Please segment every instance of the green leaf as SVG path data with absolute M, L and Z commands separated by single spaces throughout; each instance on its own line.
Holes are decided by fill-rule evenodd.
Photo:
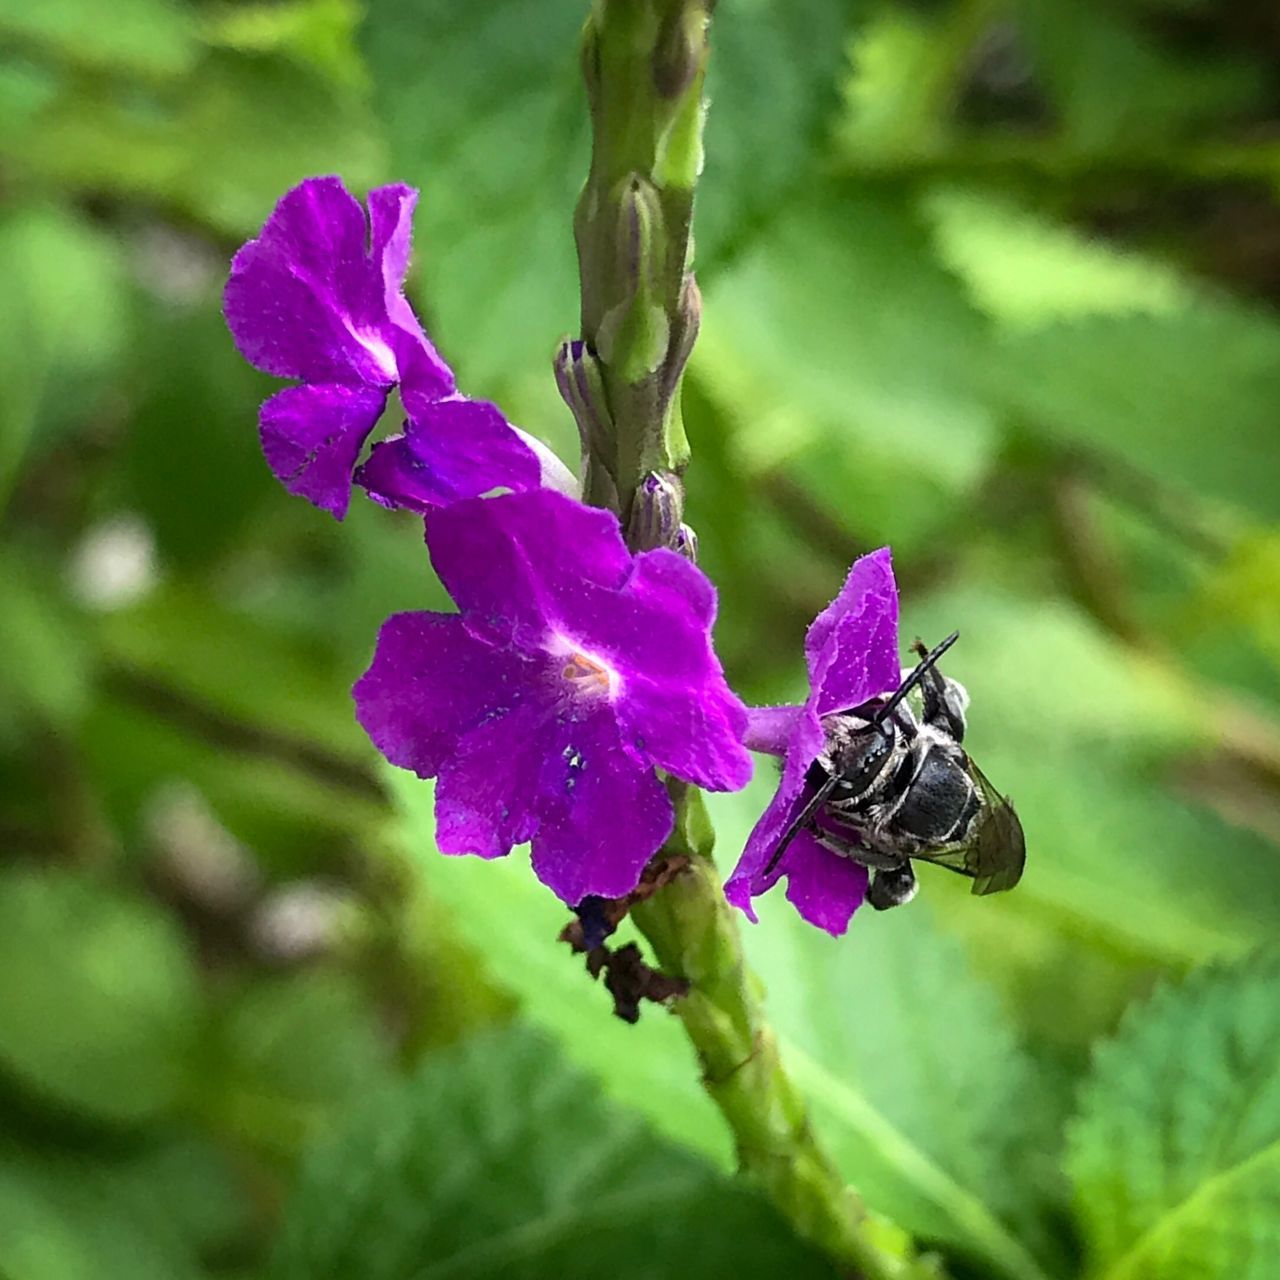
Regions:
M 1193 492 L 1231 499 L 1272 520 L 1280 516 L 1280 490 L 1268 468 L 1258 465 L 1274 445 L 1274 405 L 1280 398 L 1280 322 L 1265 310 L 1207 298 L 1171 314 L 1092 317 L 1003 335 L 986 372 L 994 403 L 1003 403 L 1014 420 L 1063 442 L 1084 444 L 1124 458 L 1142 470 Z M 1231 447 L 1223 448 L 1221 432 L 1230 430 Z
M 1093 315 L 1168 315 L 1183 310 L 1196 296 L 1189 282 L 1170 266 L 1111 246 L 1055 222 L 1010 199 L 972 188 L 938 185 L 926 191 L 920 204 L 933 226 L 940 258 L 964 281 L 980 309 L 1004 326 L 1022 330 Z
M 47 570 L 42 575 L 11 552 L 0 551 L 0 580 L 4 586 L 4 604 L 0 611 L 0 736 L 18 733 L 30 720 L 63 726 L 75 721 L 86 709 L 89 699 L 89 673 L 86 646 L 74 626 L 73 614 L 49 587 Z
M 578 37 L 585 11 L 577 0 L 481 0 L 460 6 L 451 0 L 385 0 L 371 7 L 364 27 L 364 44 L 378 108 L 390 141 L 392 171 L 424 192 L 416 224 L 416 257 L 425 278 L 426 309 L 449 356 L 466 380 L 498 385 L 513 371 L 538 366 L 550 382 L 549 361 L 556 338 L 577 323 L 577 270 L 571 226 L 574 205 L 588 166 L 587 115 L 578 69 Z
M 247 57 L 221 49 L 207 52 L 193 74 L 161 93 L 122 95 L 109 83 L 70 81 L 41 109 L 30 114 L 21 129 L 8 131 L 0 141 L 0 153 L 17 175 L 79 191 L 102 192 L 173 205 L 203 224 L 234 235 L 247 235 L 259 228 L 280 194 L 306 176 L 338 171 L 354 189 L 370 186 L 382 175 L 380 140 L 362 103 L 310 69 L 282 56 Z
M 172 1202 L 164 1188 L 151 1183 L 148 1195 L 141 1192 L 146 1175 L 134 1163 L 97 1161 L 78 1155 L 52 1155 L 6 1144 L 0 1151 L 0 1272 L 8 1280 L 192 1280 L 201 1275 L 191 1244 L 169 1212 Z
M 695 266 L 715 268 L 730 252 L 741 247 L 801 183 L 815 178 L 825 153 L 823 132 L 838 103 L 836 81 L 845 59 L 845 45 L 854 5 L 838 0 L 739 0 L 716 11 L 711 32 L 711 54 L 707 80 L 706 167 L 700 179 L 695 228 Z
M 866 455 L 908 457 L 916 474 L 954 490 L 971 486 L 986 464 L 995 441 L 995 419 L 981 399 L 972 369 L 986 350 L 987 330 L 958 285 L 937 263 L 927 235 L 909 202 L 897 193 L 845 184 L 810 194 L 801 208 L 791 209 L 707 289 L 703 328 L 692 367 L 711 395 L 733 404 L 740 427 L 734 443 L 742 465 L 760 471 L 810 451 L 857 486 L 855 469 Z
M 955 946 L 935 934 L 924 912 L 896 913 L 906 924 L 873 920 L 837 944 L 819 935 L 781 902 L 749 937 L 751 955 L 772 994 L 768 1007 L 783 1031 L 782 1057 L 820 1112 L 823 1139 L 831 1144 L 845 1173 L 875 1208 L 945 1244 L 984 1257 L 1004 1275 L 1030 1280 L 1043 1274 L 1018 1235 L 1035 1236 L 1034 1218 L 1045 1191 L 1029 1171 L 1040 1130 L 1032 1100 L 1046 1117 L 1054 1110 L 1035 1094 L 1028 1067 L 988 992 L 965 974 Z M 591 1070 L 611 1096 L 640 1110 L 661 1132 L 727 1164 L 725 1126 L 698 1085 L 698 1069 L 678 1024 L 655 1008 L 631 1028 L 612 1018 L 606 993 L 592 987 L 579 958 L 554 940 L 569 914 L 533 877 L 523 854 L 492 862 L 440 856 L 434 849 L 430 786 L 400 774 L 395 790 L 405 816 L 402 840 L 423 868 L 428 891 L 450 908 L 456 929 L 488 962 L 495 979 L 519 996 L 526 1017 L 558 1037 L 571 1060 Z M 710 798 L 727 861 L 735 856 L 764 798 L 767 778 L 748 794 Z M 867 975 L 901 974 L 904 987 L 878 986 Z M 884 1073 L 885 1043 L 896 1045 L 891 1074 Z M 1018 1152 L 1027 1157 L 1016 1180 L 1009 1171 Z M 918 1009 L 941 1010 L 937 1017 L 916 1017 Z M 1000 1218 L 1003 1211 L 1020 1224 L 1016 1230 Z M 1000 1207 L 987 1208 L 989 1192 Z
M 119 357 L 128 328 L 128 303 L 123 286 L 119 245 L 82 219 L 58 208 L 35 207 L 8 211 L 0 220 L 0 276 L 6 283 L 0 294 L 0 381 L 6 392 L 0 399 L 0 507 L 5 502 L 38 425 L 57 425 L 89 414 L 100 379 Z
M 1076 0 L 1072 3 L 1046 3 L 1024 0 L 1016 6 L 1017 20 L 1039 74 L 1057 108 L 1064 142 L 1075 152 L 1114 147 L 1130 155 L 1181 140 L 1221 118 L 1228 120 L 1259 106 L 1265 92 L 1265 70 L 1259 65 L 1224 58 L 1204 47 L 1188 57 L 1164 48 L 1145 29 L 1105 0 Z
M 171 1108 L 188 1085 L 195 1042 L 197 1010 L 196 975 L 176 925 L 155 906 L 68 871 L 35 872 L 11 866 L 0 875 L 0 1063 L 39 1096 L 105 1121 L 129 1123 Z
M 832 1267 L 791 1237 L 769 1207 L 695 1158 L 652 1135 L 634 1116 L 607 1105 L 542 1039 L 517 1029 L 485 1036 L 429 1059 L 413 1080 L 375 1095 L 352 1118 L 343 1138 L 316 1152 L 290 1207 L 271 1274 L 276 1280 L 320 1280 L 358 1275 L 364 1280 L 533 1276 L 594 1280 L 603 1272 L 619 1280 L 685 1274 L 692 1264 L 700 1274 L 751 1277 L 835 1275 Z
M 354 1100 L 390 1078 L 390 1045 L 377 1024 L 365 991 L 341 972 L 314 971 L 257 982 L 238 995 L 220 1021 L 213 1058 L 207 1065 L 206 1086 L 218 1117 L 249 1144 L 272 1155 L 293 1159 L 308 1140 L 331 1130 Z
M 696 1085 L 698 1065 L 677 1021 L 657 1011 L 632 1028 L 612 1016 L 610 995 L 587 976 L 583 960 L 556 939 L 573 914 L 534 878 L 525 850 L 493 863 L 471 857 L 445 857 L 435 849 L 434 787 L 400 770 L 387 770 L 387 778 L 401 813 L 396 841 L 422 875 L 428 894 L 448 911 L 452 926 L 500 985 L 516 996 L 529 1020 L 557 1037 L 571 1061 L 595 1074 L 610 1097 L 638 1109 L 664 1136 L 684 1142 L 727 1169 L 733 1165 L 730 1141 L 715 1107 Z
M 1071 1132 L 1068 1167 L 1090 1256 L 1090 1275 L 1101 1280 L 1261 1280 L 1274 1275 L 1278 1240 L 1274 1206 L 1280 1195 L 1280 1061 L 1274 1049 L 1280 1037 L 1280 959 L 1270 952 L 1235 965 L 1202 970 L 1179 988 L 1163 988 L 1143 1007 L 1131 1011 L 1114 1040 L 1100 1047 Z
M 133 377 L 137 400 L 120 456 L 120 502 L 139 514 L 154 532 L 161 563 L 180 571 L 204 567 L 225 553 L 239 535 L 259 520 L 263 500 L 280 503 L 280 491 L 263 460 L 257 429 L 258 406 L 275 387 L 241 360 L 230 341 L 215 291 L 202 289 L 186 308 L 156 304 L 138 341 L 143 357 Z M 183 421 L 199 421 L 199 431 L 181 429 Z
M 187 70 L 196 58 L 195 23 L 189 7 L 176 0 L 114 0 L 109 21 L 102 21 L 102 12 L 93 0 L 42 0 L 37 4 L 25 4 L 20 0 L 0 0 L 0 36 L 53 52 L 71 62 L 87 68 L 151 76 L 175 76 Z

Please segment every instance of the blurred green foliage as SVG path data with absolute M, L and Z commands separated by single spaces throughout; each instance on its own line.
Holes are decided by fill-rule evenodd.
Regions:
M 586 0 L 265 0 L 0 3 L 0 1196 L 0 1277 L 9 1280 L 556 1274 L 687 1275 L 690 1257 L 744 1275 L 825 1271 L 728 1178 L 733 1154 L 676 1024 L 656 1011 L 626 1028 L 556 936 L 566 917 L 523 864 L 440 859 L 432 847 L 429 787 L 380 772 L 347 695 L 388 612 L 444 606 L 413 521 L 359 504 L 342 527 L 278 490 L 258 456 L 254 419 L 269 385 L 235 355 L 217 312 L 228 256 L 301 176 L 337 171 L 355 188 L 399 178 L 421 187 L 414 299 L 465 384 L 568 454 L 575 434 L 549 378 L 549 354 L 577 317 L 570 213 L 587 158 L 575 39 Z M 970 687 L 973 754 L 1017 803 L 1028 833 L 1029 871 L 1014 895 L 976 902 L 951 877 L 926 876 L 921 901 L 829 941 L 772 901 L 746 939 L 793 1071 L 840 1166 L 873 1206 L 942 1251 L 956 1276 L 1195 1280 L 1271 1276 L 1280 1242 L 1280 973 L 1270 952 L 1280 911 L 1280 25 L 1270 3 L 1196 0 L 720 0 L 696 238 L 705 323 L 686 389 L 690 513 L 722 602 L 717 637 L 732 680 L 750 701 L 795 695 L 803 629 L 860 551 L 893 544 L 907 636 L 963 632 L 950 669 Z M 714 803 L 722 862 L 733 860 L 770 784 L 765 768 L 751 791 Z

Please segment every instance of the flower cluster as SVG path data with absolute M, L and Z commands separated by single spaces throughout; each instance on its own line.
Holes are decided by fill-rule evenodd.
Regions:
M 287 489 L 341 519 L 347 511 L 353 479 L 381 503 L 420 511 L 499 488 L 528 491 L 546 483 L 569 490 L 574 484 L 563 464 L 531 437 L 511 426 L 495 406 L 459 395 L 452 372 L 427 337 L 403 294 L 417 192 L 400 184 L 370 192 L 368 215 L 336 176 L 307 180 L 283 196 L 260 233 L 236 253 L 224 297 L 224 315 L 241 354 L 263 372 L 300 381 L 266 400 L 260 415 L 261 440 L 268 464 Z M 359 456 L 397 386 L 406 415 L 403 432 L 375 445 L 363 466 Z
M 262 405 L 260 425 L 266 461 L 287 489 L 342 519 L 355 483 L 381 504 L 422 514 L 430 557 L 458 612 L 402 612 L 383 624 L 371 666 L 354 687 L 358 720 L 389 762 L 436 780 L 437 841 L 442 852 L 495 858 L 528 841 L 536 875 L 567 903 L 628 895 L 673 828 L 674 806 L 659 772 L 709 790 L 739 790 L 751 778 L 750 748 L 783 755 L 782 780 L 725 891 L 753 919 L 751 899 L 786 875 L 788 896 L 807 920 L 840 933 L 866 890 L 865 872 L 800 833 L 770 877 L 760 875 L 778 838 L 804 799 L 805 771 L 823 746 L 821 715 L 857 704 L 897 683 L 896 595 L 887 551 L 859 560 L 836 601 L 812 624 L 806 644 L 812 691 L 804 706 L 748 712 L 727 684 L 710 639 L 717 605 L 714 587 L 690 559 L 665 546 L 632 552 L 613 513 L 582 505 L 569 470 L 540 443 L 511 425 L 495 406 L 465 397 L 403 296 L 416 192 L 399 184 L 371 191 L 366 212 L 336 177 L 304 181 L 281 200 L 260 233 L 236 254 L 225 294 L 225 316 L 242 355 L 263 371 L 297 381 Z M 405 415 L 402 431 L 365 448 L 396 387 Z

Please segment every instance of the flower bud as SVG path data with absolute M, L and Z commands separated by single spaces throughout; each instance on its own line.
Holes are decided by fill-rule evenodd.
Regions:
M 700 328 L 702 309 L 702 298 L 696 279 L 692 273 L 686 273 L 682 287 L 677 318 L 672 328 L 671 339 L 661 378 L 661 398 L 664 405 L 672 399 L 694 346 Z
M 654 471 L 646 476 L 635 493 L 627 529 L 627 543 L 632 550 L 645 550 L 657 547 L 672 547 L 680 530 L 684 496 L 682 482 L 674 473 Z
M 597 336 L 600 357 L 629 383 L 641 381 L 661 366 L 669 346 L 670 326 L 659 296 L 659 283 L 665 267 L 667 243 L 664 213 L 658 191 L 649 179 L 634 173 L 624 180 L 618 199 L 616 233 L 619 274 L 626 294 L 603 318 Z
M 698 556 L 698 538 L 696 532 L 690 525 L 682 523 L 672 544 L 672 548 L 691 562 L 696 563 Z
M 654 86 L 659 96 L 669 101 L 679 97 L 688 91 L 705 61 L 707 45 L 706 31 L 708 19 L 704 6 L 695 0 L 691 4 L 675 6 L 666 17 L 655 48 L 653 67 Z
M 577 422 L 584 453 L 597 453 L 610 441 L 613 429 L 599 362 L 581 339 L 562 341 L 554 359 L 554 375 L 561 395 Z

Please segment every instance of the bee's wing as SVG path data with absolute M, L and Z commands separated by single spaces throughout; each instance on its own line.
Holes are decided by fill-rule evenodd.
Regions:
M 1021 878 L 1025 862 L 1025 841 L 1021 824 L 1011 803 L 997 791 L 971 760 L 970 767 L 984 802 L 968 840 L 912 856 L 943 866 L 973 878 L 973 894 L 983 895 L 1012 889 Z

